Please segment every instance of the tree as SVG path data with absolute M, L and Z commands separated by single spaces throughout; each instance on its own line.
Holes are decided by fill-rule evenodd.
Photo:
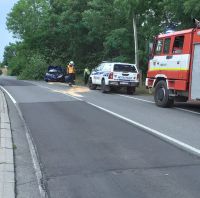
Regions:
M 183 0 L 184 9 L 184 13 L 191 16 L 191 17 L 196 18 L 200 18 L 199 16 L 200 6 L 199 1 L 197 0 L 185 0 L 184 2 Z
M 21 41 L 14 45 L 10 44 L 5 50 L 4 62 L 9 64 L 13 69 L 13 73 L 17 74 L 21 73 L 26 74 L 23 70 L 28 68 L 29 63 L 36 64 L 37 61 L 29 61 L 36 60 L 43 63 L 65 65 L 71 60 L 74 60 L 79 70 L 88 65 L 91 69 L 103 60 L 112 60 L 132 62 L 139 56 L 139 62 L 140 68 L 145 72 L 147 69 L 148 45 L 153 36 L 165 32 L 168 28 L 179 29 L 192 27 L 191 18 L 198 16 L 199 6 L 197 0 L 178 0 L 176 1 L 170 0 L 80 0 L 19 0 L 13 8 L 7 19 L 7 28 Z M 138 45 L 138 51 L 136 58 L 134 58 L 135 49 L 134 47 L 133 18 L 137 27 Z

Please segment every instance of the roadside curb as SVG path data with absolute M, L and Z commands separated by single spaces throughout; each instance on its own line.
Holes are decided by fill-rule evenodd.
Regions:
M 7 103 L 4 94 L 0 88 L 0 197 L 5 198 L 15 198 L 15 177 L 14 164 L 13 145 L 11 129 L 9 116 L 8 115 Z

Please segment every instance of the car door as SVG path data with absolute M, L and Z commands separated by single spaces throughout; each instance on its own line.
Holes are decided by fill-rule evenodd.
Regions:
M 192 70 L 192 74 L 191 91 L 191 99 L 198 100 L 200 99 L 200 85 L 199 87 L 200 83 L 200 56 L 199 58 L 200 50 L 200 45 L 199 43 L 195 43 L 194 46 L 194 56 Z
M 156 42 L 155 48 L 154 50 L 154 54 L 153 52 L 154 56 L 150 59 L 149 64 L 149 71 L 154 72 L 156 71 L 158 74 L 160 70 L 160 61 L 161 63 L 163 59 L 162 55 L 163 43 L 163 39 L 158 39 Z
M 94 68 L 96 69 L 93 69 L 90 76 L 92 79 L 92 83 L 95 84 L 96 84 L 96 78 L 98 70 L 98 68 Z
M 96 83 L 94 84 L 101 85 L 101 81 L 104 73 L 103 69 L 104 65 L 102 62 L 98 67 L 97 70 L 98 70 L 95 77 Z
M 174 39 L 173 47 L 172 52 L 173 56 L 170 63 L 171 63 L 170 66 L 175 71 L 183 71 L 181 70 L 189 66 L 189 56 L 184 54 L 183 53 L 184 39 L 184 35 L 180 35 L 182 36 L 176 36 Z M 180 72 L 179 72 L 177 76 L 174 77 L 179 78 Z M 185 65 L 188 64 L 188 66 Z

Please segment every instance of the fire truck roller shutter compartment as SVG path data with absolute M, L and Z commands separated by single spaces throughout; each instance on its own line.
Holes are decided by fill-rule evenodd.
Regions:
M 200 100 L 200 43 L 197 44 L 194 44 L 194 53 L 192 74 L 191 93 L 191 99 L 196 100 Z

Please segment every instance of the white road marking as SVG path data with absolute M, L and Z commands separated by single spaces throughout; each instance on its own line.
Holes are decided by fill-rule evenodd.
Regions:
M 154 104 L 156 102 L 151 101 L 138 98 L 124 95 L 120 95 L 120 96 L 132 99 L 140 101 Z
M 18 103 L 16 101 L 12 96 L 4 87 L 0 86 L 1 89 L 5 91 L 10 98 L 14 104 Z
M 38 186 L 41 198 L 45 198 L 46 197 L 46 193 L 42 187 L 41 181 L 43 177 L 42 176 L 42 171 L 41 171 L 39 163 L 36 152 L 34 145 L 29 133 L 28 134 L 28 129 L 26 125 L 25 120 L 24 120 L 21 112 L 19 107 L 18 106 L 16 101 L 12 96 L 4 87 L 0 86 L 0 88 L 4 90 L 10 98 L 16 107 L 16 108 L 18 111 L 21 118 L 24 123 L 24 125 L 26 128 L 26 136 L 28 143 L 29 148 L 31 155 L 31 156 L 33 163 L 36 175 L 38 184 Z
M 166 135 L 161 132 L 146 126 L 138 122 L 132 120 L 116 113 L 107 109 L 106 109 L 102 107 L 89 102 L 86 102 L 89 104 L 95 107 L 112 115 L 128 122 L 143 129 L 148 132 L 168 142 L 177 146 L 178 147 L 188 151 L 196 155 L 200 156 L 200 150 L 194 147 L 187 144 L 176 139 Z
M 176 139 L 166 135 L 161 132 L 146 126 L 138 122 L 132 120 L 116 113 L 114 112 L 97 105 L 94 104 L 90 102 L 85 101 L 86 102 L 86 103 L 99 109 L 112 115 L 128 122 L 140 128 L 141 128 L 146 131 L 168 142 L 177 146 L 178 147 L 188 151 L 196 155 L 200 156 L 200 150 L 194 147 L 187 144 Z M 133 97 L 121 95 L 121 96 L 130 98 L 141 101 L 149 103 L 154 103 L 154 102 Z M 71 94 L 61 93 L 63 94 L 73 98 L 80 101 L 84 101 L 84 100 L 81 99 L 74 96 L 69 95 Z M 39 85 L 37 86 L 42 87 L 48 89 L 52 91 L 56 91 L 53 89 L 45 86 Z M 198 112 L 194 112 L 192 113 L 196 113 Z M 9 95 L 11 96 L 10 93 Z M 177 109 L 179 109 L 178 107 Z
M 42 178 L 43 178 L 41 169 L 40 168 L 39 162 L 37 156 L 35 148 L 33 144 L 33 140 L 31 138 L 29 133 L 27 131 L 26 133 L 26 137 L 28 141 L 29 148 L 31 155 L 32 160 L 33 162 L 36 175 L 38 183 L 39 190 L 40 192 L 41 198 L 45 198 L 46 197 L 46 193 L 41 184 Z
M 149 103 L 155 104 L 155 102 L 147 100 L 145 100 L 140 98 L 123 95 L 120 95 L 120 96 L 132 99 L 144 102 Z M 173 108 L 179 110 L 194 114 L 199 115 L 200 115 L 200 113 L 195 111 L 190 110 L 177 107 L 175 107 Z
M 86 101 L 85 102 L 88 104 L 93 106 L 114 116 L 126 121 L 134 125 L 139 127 L 152 134 L 164 140 L 165 141 L 177 146 L 178 147 L 185 150 L 189 151 L 189 152 L 194 154 L 200 156 L 200 150 L 183 142 L 171 137 L 166 135 L 161 132 L 146 126 L 138 122 L 132 120 L 116 113 L 114 112 L 97 105 L 96 105 L 93 103 Z M 119 96 L 121 96 L 129 98 L 140 101 L 149 103 L 154 104 L 154 102 L 152 101 L 142 99 L 134 97 L 122 95 Z M 83 101 L 85 100 L 83 100 L 74 96 L 72 96 L 69 94 L 64 94 L 75 99 Z M 189 111 L 192 113 L 199 114 L 198 112 Z M 43 86 L 43 87 L 48 89 L 53 90 L 53 89 Z M 184 110 L 186 109 L 175 108 L 180 110 Z

